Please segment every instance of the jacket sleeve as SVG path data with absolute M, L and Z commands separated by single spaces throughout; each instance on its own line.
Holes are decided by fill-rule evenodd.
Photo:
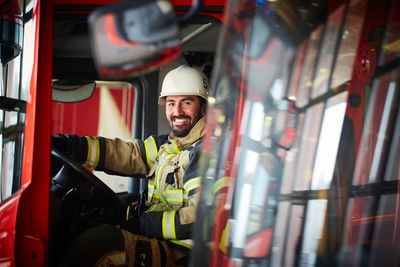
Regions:
M 108 173 L 113 174 L 129 176 L 133 176 L 138 174 L 145 175 L 149 172 L 152 162 L 154 162 L 157 156 L 158 149 L 165 138 L 164 136 L 157 137 L 151 136 L 144 141 L 136 139 L 127 141 L 118 138 L 112 139 L 101 137 L 86 137 L 88 145 L 87 151 L 87 158 L 84 165 L 96 170 L 104 171 Z
M 140 218 L 140 233 L 147 236 L 162 239 L 187 239 L 191 238 L 191 229 L 195 219 L 196 211 L 199 200 L 199 194 L 198 190 L 201 184 L 201 179 L 198 175 L 198 168 L 200 152 L 200 145 L 197 146 L 191 150 L 189 156 L 190 158 L 190 162 L 183 177 L 185 198 L 187 197 L 186 205 L 177 210 L 167 211 L 155 211 L 144 213 Z

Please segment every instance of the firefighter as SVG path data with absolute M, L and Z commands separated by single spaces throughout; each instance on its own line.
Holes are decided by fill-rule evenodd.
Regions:
M 209 87 L 207 77 L 201 72 L 184 64 L 166 74 L 164 78 L 159 99 L 159 105 L 166 105 L 166 117 L 172 130 L 169 135 L 151 136 L 144 140 L 124 141 L 120 139 L 110 139 L 102 137 L 83 137 L 75 135 L 57 135 L 52 138 L 52 146 L 93 169 L 129 176 L 137 174 L 145 175 L 148 179 L 148 198 L 145 211 L 140 217 L 131 219 L 123 223 L 119 227 L 107 226 L 96 227 L 85 232 L 73 240 L 62 259 L 62 266 L 183 266 L 187 264 L 188 254 L 192 246 L 191 233 L 191 226 L 195 219 L 195 212 L 198 201 L 198 189 L 202 180 L 197 173 L 200 146 L 204 131 L 204 118 Z

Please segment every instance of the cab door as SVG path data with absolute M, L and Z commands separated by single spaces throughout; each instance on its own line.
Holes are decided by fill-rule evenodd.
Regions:
M 2 32 L 0 39 L 2 71 L 0 77 L 1 84 L 0 109 L 0 143 L 2 147 L 0 154 L 0 265 L 13 266 L 17 265 L 26 266 L 42 266 L 46 264 L 47 239 L 48 235 L 49 162 L 50 148 L 50 118 L 49 105 L 51 93 L 51 30 L 52 5 L 51 1 L 28 1 L 6 0 L 0 2 L 0 21 Z

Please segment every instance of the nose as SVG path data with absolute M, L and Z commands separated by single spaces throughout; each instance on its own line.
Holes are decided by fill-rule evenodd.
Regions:
M 182 106 L 179 102 L 178 104 L 176 104 L 174 108 L 174 112 L 175 116 L 183 115 L 184 113 Z

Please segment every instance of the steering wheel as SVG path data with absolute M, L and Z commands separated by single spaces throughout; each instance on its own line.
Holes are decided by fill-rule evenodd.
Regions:
M 90 200 L 90 202 L 100 206 L 106 205 L 108 207 L 101 207 L 105 210 L 101 211 L 105 218 L 105 223 L 117 224 L 123 221 L 126 209 L 126 207 L 124 203 L 118 195 L 103 182 L 91 172 L 79 163 L 70 157 L 67 156 L 52 148 L 51 154 L 52 158 L 58 160 L 63 166 L 59 172 L 53 177 L 53 184 L 60 188 L 64 188 L 65 194 L 62 198 L 61 201 L 71 192 L 77 196 L 79 200 L 86 201 Z

